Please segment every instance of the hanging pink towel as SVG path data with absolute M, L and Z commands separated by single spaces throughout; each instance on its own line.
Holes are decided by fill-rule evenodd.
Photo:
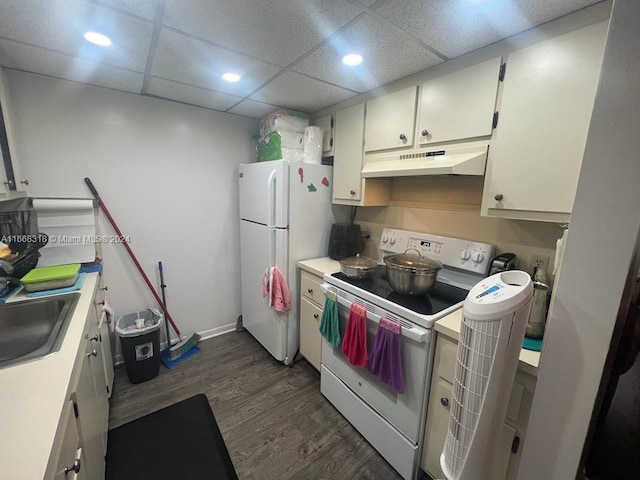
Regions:
M 341 347 L 342 351 L 349 362 L 354 366 L 363 367 L 365 366 L 368 358 L 367 351 L 366 311 L 364 307 L 358 304 L 352 303 L 346 328 L 345 334 L 343 338 Z
M 366 364 L 366 368 L 381 379 L 385 383 L 389 385 L 398 393 L 404 393 L 405 389 L 403 374 L 401 347 L 402 341 L 401 328 L 400 324 L 386 318 L 381 318 L 376 335 L 373 350 Z
M 277 312 L 287 312 L 291 310 L 291 300 L 289 287 L 278 267 L 274 266 L 271 270 L 270 295 L 270 303 Z

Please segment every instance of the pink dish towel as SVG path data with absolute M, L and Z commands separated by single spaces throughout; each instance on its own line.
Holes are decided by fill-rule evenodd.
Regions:
M 368 358 L 367 349 L 366 309 L 360 305 L 352 303 L 346 328 L 341 347 L 342 351 L 349 363 L 355 366 L 361 367 L 365 366 Z
M 290 291 L 287 283 L 279 269 L 275 266 L 271 267 L 270 298 L 270 304 L 277 312 L 287 312 L 291 310 L 291 300 Z

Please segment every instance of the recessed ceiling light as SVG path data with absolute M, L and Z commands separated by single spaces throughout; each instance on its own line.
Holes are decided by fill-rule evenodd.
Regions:
M 360 64 L 363 60 L 362 56 L 358 54 L 348 54 L 344 56 L 342 60 L 344 64 L 351 66 L 355 66 Z
M 240 75 L 235 73 L 229 72 L 222 74 L 222 78 L 226 81 L 234 83 L 239 81 L 241 77 Z
M 98 46 L 107 47 L 112 45 L 112 42 L 110 38 L 102 34 L 97 32 L 89 31 L 84 34 L 84 39 Z

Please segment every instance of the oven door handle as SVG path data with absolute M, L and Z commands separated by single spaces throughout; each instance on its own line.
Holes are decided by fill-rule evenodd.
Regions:
M 430 340 L 431 332 L 423 329 L 416 326 L 408 327 L 401 323 L 401 334 L 406 337 L 411 339 L 419 343 L 428 343 Z M 379 324 L 382 317 L 367 310 L 366 319 L 378 324 Z M 338 295 L 336 295 L 338 304 L 342 305 L 350 310 L 352 303 L 349 301 Z M 322 290 L 325 295 L 329 288 L 327 284 L 322 284 Z

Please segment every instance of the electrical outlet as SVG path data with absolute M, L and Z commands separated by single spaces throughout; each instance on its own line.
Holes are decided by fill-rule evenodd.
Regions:
M 549 261 L 549 257 L 548 256 L 533 254 L 530 259 L 530 266 L 533 272 L 537 266 L 546 273 Z

